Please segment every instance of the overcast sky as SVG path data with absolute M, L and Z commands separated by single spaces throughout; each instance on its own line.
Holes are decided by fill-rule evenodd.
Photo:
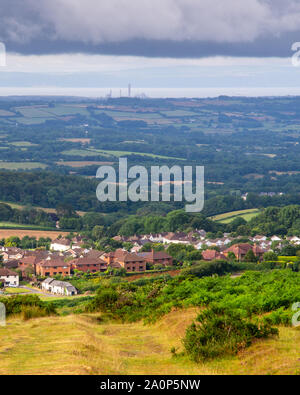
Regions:
M 300 39 L 300 0 L 74 0 L 0 0 L 0 39 L 7 47 L 7 66 L 0 69 L 0 86 L 8 86 L 14 83 L 25 86 L 42 85 L 62 85 L 76 83 L 70 76 L 75 75 L 79 85 L 89 84 L 89 77 L 93 76 L 97 86 L 123 86 L 128 79 L 138 86 L 184 86 L 184 75 L 188 74 L 187 86 L 204 85 L 259 85 L 264 81 L 267 86 L 298 84 L 300 69 L 293 68 L 290 61 L 292 44 Z M 70 78 L 65 82 L 60 74 L 68 73 Z

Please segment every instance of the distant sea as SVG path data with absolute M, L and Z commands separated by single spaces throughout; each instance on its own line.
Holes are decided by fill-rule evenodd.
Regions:
M 132 97 L 144 95 L 151 98 L 196 98 L 215 97 L 223 95 L 230 96 L 260 97 L 265 96 L 300 96 L 300 87 L 270 87 L 266 88 L 262 87 L 253 87 L 215 88 L 136 88 L 132 87 Z M 0 96 L 30 96 L 34 95 L 43 96 L 75 96 L 96 98 L 97 97 L 105 97 L 111 93 L 111 96 L 115 98 L 127 95 L 127 88 L 83 88 L 47 87 L 0 87 Z

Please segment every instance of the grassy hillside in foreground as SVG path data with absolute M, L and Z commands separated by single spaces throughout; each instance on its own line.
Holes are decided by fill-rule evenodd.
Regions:
M 300 329 L 281 327 L 279 338 L 258 341 L 242 353 L 235 357 L 224 358 L 203 364 L 195 364 L 184 357 L 172 358 L 170 350 L 173 346 L 182 350 L 181 339 L 184 335 L 185 329 L 197 315 L 197 310 L 193 308 L 186 310 L 175 311 L 167 315 L 154 325 L 149 326 L 142 323 L 123 324 L 113 322 L 101 323 L 100 316 L 95 314 L 58 317 L 41 318 L 24 322 L 17 318 L 9 319 L 7 327 L 0 327 L 0 374 L 185 374 L 300 374 L 299 354 L 300 350 Z

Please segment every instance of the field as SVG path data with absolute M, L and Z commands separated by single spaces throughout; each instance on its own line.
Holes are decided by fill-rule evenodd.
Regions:
M 30 292 L 29 290 L 22 288 L 6 288 L 5 290 L 5 294 L 10 294 L 8 295 L 15 294 L 26 293 Z
M 20 224 L 12 222 L 0 222 L 0 228 L 17 229 L 23 229 L 40 230 L 51 230 L 51 228 L 44 228 L 40 226 L 31 225 L 25 224 Z
M 259 209 L 247 209 L 245 210 L 234 211 L 226 213 L 225 213 L 211 217 L 211 219 L 212 219 L 218 222 L 224 223 L 224 224 L 232 222 L 235 218 L 240 217 L 244 218 L 247 222 L 248 221 L 254 217 L 259 213 Z
M 197 364 L 184 357 L 172 358 L 170 348 L 175 347 L 181 350 L 181 339 L 184 335 L 186 326 L 190 324 L 197 314 L 195 309 L 171 312 L 155 325 L 147 326 L 140 322 L 132 324 L 123 324 L 116 322 L 101 322 L 99 315 L 71 315 L 63 317 L 51 317 L 35 319 L 25 322 L 17 318 L 9 319 L 7 327 L 0 327 L 0 334 L 1 338 L 0 349 L 1 359 L 0 374 L 47 374 L 51 375 L 60 374 L 78 375 L 89 374 L 144 374 L 148 375 L 153 374 L 177 375 L 192 374 L 299 374 L 300 330 L 280 327 L 280 337 L 273 339 L 258 341 L 245 351 L 237 356 L 219 359 L 215 361 Z
M 35 144 L 25 141 L 16 141 L 18 142 L 9 143 L 9 144 L 14 146 L 17 147 L 26 147 L 37 146 L 37 144 Z
M 37 162 L 1 162 L 0 160 L 0 169 L 13 170 L 29 170 L 41 168 L 42 169 L 44 169 L 48 166 L 44 164 Z
M 3 117 L 11 116 L 15 115 L 15 114 L 9 111 L 8 111 L 1 109 L 0 112 L 0 116 Z
M 25 236 L 40 238 L 42 237 L 46 238 L 50 237 L 49 238 L 53 240 L 57 238 L 60 235 L 67 235 L 68 233 L 69 232 L 51 231 L 30 230 L 18 229 L 0 229 L 0 239 L 9 237 L 14 236 L 21 238 Z
M 149 153 L 144 153 L 129 151 L 117 151 L 107 150 L 89 149 L 83 150 L 85 149 L 70 149 L 72 150 L 67 150 L 62 152 L 63 155 L 70 156 L 78 156 L 82 157 L 95 156 L 100 155 L 98 156 L 113 157 L 119 157 L 133 155 L 148 156 L 146 157 L 165 159 L 170 159 L 185 160 L 181 158 L 174 158 L 166 156 Z
M 62 138 L 58 140 L 61 141 L 67 141 L 76 143 L 78 142 L 84 144 L 90 144 L 91 140 L 90 138 Z
M 136 155 L 147 156 L 153 158 L 168 159 L 170 159 L 185 160 L 181 158 L 176 158 L 160 155 L 148 153 L 144 153 L 128 151 L 120 151 L 102 150 L 98 150 L 94 149 L 93 152 L 102 154 L 103 155 L 119 157 L 123 156 Z M 93 150 L 88 150 L 91 151 Z
M 56 209 L 52 208 L 45 208 L 37 206 L 27 206 L 15 203 L 0 201 L 0 203 L 3 203 L 8 205 L 15 209 L 33 208 L 37 210 L 41 210 L 48 213 L 56 213 Z M 81 216 L 83 216 L 86 212 L 81 211 L 77 211 L 77 213 Z M 12 224 L 13 227 L 17 226 L 15 225 L 17 224 Z M 23 227 L 27 225 L 22 226 Z M 30 227 L 32 227 L 31 225 Z
M 113 165 L 114 163 L 115 162 L 110 162 L 92 161 L 59 161 L 61 162 L 56 162 L 57 165 L 62 166 L 67 166 L 75 168 L 82 168 L 88 166 L 97 165 L 101 166 L 102 165 Z

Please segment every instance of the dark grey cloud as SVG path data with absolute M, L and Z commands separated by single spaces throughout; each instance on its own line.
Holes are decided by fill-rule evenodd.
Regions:
M 210 0 L 61 0 L 1 0 L 0 9 L 0 38 L 7 46 L 8 50 L 28 54 L 79 52 L 128 55 L 184 57 L 197 57 L 215 55 L 254 56 L 290 56 L 292 42 L 300 40 L 300 0 L 294 0 Z

